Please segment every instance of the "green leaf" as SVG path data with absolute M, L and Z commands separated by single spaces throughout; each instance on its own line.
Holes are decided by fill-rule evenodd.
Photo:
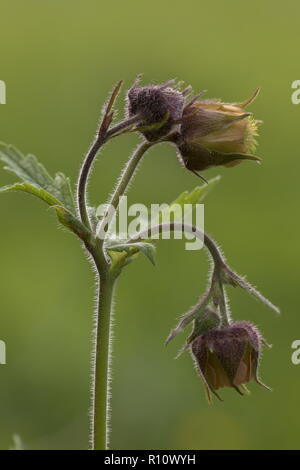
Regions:
M 45 190 L 31 184 L 27 183 L 15 183 L 15 184 L 8 186 L 7 186 L 0 188 L 0 192 L 17 191 L 21 191 L 29 193 L 39 198 L 51 206 L 55 205 L 59 205 L 62 203 L 51 194 Z
M 110 241 L 110 244 L 106 246 L 107 251 L 120 252 L 126 252 L 130 258 L 131 257 L 139 252 L 142 252 L 150 261 L 155 266 L 155 247 L 151 243 L 141 242 L 123 243 L 118 241 L 114 242 Z
M 55 210 L 60 223 L 66 227 L 84 241 L 92 241 L 92 235 L 89 229 L 78 219 L 70 212 L 65 208 L 61 206 L 53 206 Z
M 75 208 L 74 201 L 69 179 L 62 173 L 57 173 L 54 178 L 51 177 L 43 165 L 39 163 L 35 156 L 31 155 L 24 156 L 22 153 L 13 146 L 0 143 L 0 161 L 6 164 L 3 168 L 14 173 L 22 180 L 32 186 L 45 191 L 58 201 L 62 205 L 66 207 L 70 212 L 75 213 Z M 41 197 L 42 191 L 39 195 L 27 187 L 27 189 L 21 189 L 21 190 L 32 193 L 49 203 L 46 199 L 50 198 L 44 194 L 45 197 Z
M 192 205 L 201 203 L 204 199 L 214 187 L 220 180 L 221 178 L 220 176 L 216 176 L 208 181 L 208 183 L 201 186 L 198 186 L 191 191 L 185 191 L 180 194 L 166 209 L 161 211 L 151 222 L 152 226 L 159 223 L 167 222 L 170 220 L 182 220 L 182 210 L 185 204 L 190 204 Z
M 209 182 L 208 183 L 201 186 L 198 186 L 191 191 L 184 191 L 184 192 L 180 194 L 176 200 L 172 202 L 171 206 L 174 204 L 178 204 L 182 205 L 187 204 L 194 204 L 202 202 L 204 199 L 214 187 L 220 180 L 222 176 L 217 176 L 207 181 Z

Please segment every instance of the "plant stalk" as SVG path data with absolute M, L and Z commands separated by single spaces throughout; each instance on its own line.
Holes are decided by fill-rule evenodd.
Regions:
M 109 391 L 111 344 L 111 319 L 113 296 L 115 279 L 110 276 L 109 272 L 102 269 L 99 274 L 97 308 L 95 320 L 94 341 L 93 343 L 94 349 L 92 356 L 92 374 L 91 397 L 90 437 L 90 446 L 91 450 L 103 450 L 108 449 L 109 441 L 109 403 L 110 395 Z
M 120 198 L 125 194 L 128 187 L 135 173 L 140 162 L 144 155 L 156 142 L 150 142 L 144 141 L 140 143 L 129 159 L 121 175 L 117 185 L 108 204 L 110 206 L 117 210 L 119 203 Z M 103 234 L 106 227 L 106 234 L 109 233 L 109 227 L 113 214 L 109 220 L 108 217 L 108 211 L 104 216 L 102 220 L 97 229 L 97 235 Z
M 219 280 L 218 283 L 219 288 L 221 296 L 220 297 L 220 303 L 219 308 L 220 306 L 220 311 L 222 323 L 223 326 L 229 326 L 230 324 L 230 315 L 227 307 L 226 296 L 224 286 L 221 280 Z
M 103 133 L 101 125 L 100 128 L 93 143 L 87 153 L 84 160 L 80 170 L 78 181 L 77 190 L 77 200 L 78 210 L 80 217 L 81 221 L 90 229 L 90 223 L 87 208 L 87 203 L 86 199 L 87 187 L 88 179 L 96 156 L 102 146 L 112 137 L 119 132 L 126 130 L 140 119 L 140 117 L 136 115 L 121 122 L 117 124 L 113 127 Z
M 193 225 L 183 223 L 178 221 L 179 222 L 162 223 L 155 225 L 145 229 L 138 233 L 127 242 L 129 243 L 136 242 L 145 238 L 150 237 L 150 234 L 161 233 L 170 230 L 170 231 L 181 230 L 182 232 L 187 231 L 193 234 L 198 238 L 203 241 L 204 245 L 208 251 L 214 263 L 218 270 L 223 269 L 226 265 L 224 257 L 221 251 L 218 247 L 214 240 L 205 232 Z

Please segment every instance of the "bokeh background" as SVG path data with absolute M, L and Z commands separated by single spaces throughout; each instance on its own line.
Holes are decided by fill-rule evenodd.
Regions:
M 261 167 L 247 162 L 233 169 L 216 168 L 205 173 L 207 178 L 221 173 L 223 179 L 205 201 L 205 226 L 222 246 L 231 265 L 255 284 L 283 310 L 280 318 L 243 292 L 231 289 L 229 293 L 234 318 L 252 320 L 259 325 L 274 349 L 266 351 L 261 366 L 262 377 L 274 390 L 270 393 L 251 383 L 251 396 L 242 398 L 229 389 L 223 391 L 224 403 L 207 404 L 202 387 L 188 354 L 175 361 L 174 357 L 185 339 L 183 334 L 165 349 L 163 342 L 178 316 L 193 304 L 206 283 L 208 261 L 204 252 L 186 252 L 182 241 L 159 241 L 158 260 L 155 269 L 142 256 L 128 268 L 118 282 L 115 309 L 111 448 L 119 449 L 300 449 L 300 367 L 291 363 L 291 342 L 300 338 L 299 295 L 299 134 L 300 108 L 291 103 L 291 83 L 299 77 L 298 47 L 300 6 L 298 1 L 287 1 L 284 5 L 268 0 L 202 2 L 198 1 L 106 2 L 91 0 L 1 0 L 0 78 L 7 84 L 7 104 L 0 106 L 0 140 L 36 155 L 52 173 L 61 169 L 75 181 L 82 157 L 93 137 L 101 106 L 113 84 L 122 78 L 130 85 L 138 73 L 144 72 L 144 83 L 165 81 L 177 76 L 196 90 L 208 89 L 208 96 L 234 101 L 244 99 L 259 85 L 263 91 L 250 110 L 264 122 L 257 153 L 265 159 Z M 3 194 L 0 199 L 1 228 L 0 235 L 0 338 L 7 343 L 7 365 L 0 366 L 0 449 L 12 446 L 12 434 L 18 433 L 28 449 L 86 449 L 88 444 L 89 371 L 90 337 L 94 293 L 92 272 L 75 237 L 58 228 L 54 214 L 41 202 L 23 194 Z M 200 182 L 179 165 L 173 148 L 161 145 L 147 156 L 129 193 L 129 202 L 169 202 L 184 190 L 194 188 Z M 104 202 L 128 156 L 137 143 L 137 136 L 124 136 L 108 145 L 98 161 L 90 185 L 92 203 Z M 0 185 L 15 181 L 15 177 L 0 169 Z M 123 111 L 123 95 L 119 102 L 120 118 Z

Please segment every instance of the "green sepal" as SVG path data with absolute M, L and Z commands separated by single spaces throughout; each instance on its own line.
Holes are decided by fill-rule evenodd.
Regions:
M 202 314 L 195 318 L 194 323 L 193 330 L 190 336 L 188 337 L 187 342 L 189 344 L 197 337 L 205 333 L 210 330 L 214 329 L 220 326 L 221 322 L 220 316 L 215 312 L 209 308 L 206 308 L 202 313 Z

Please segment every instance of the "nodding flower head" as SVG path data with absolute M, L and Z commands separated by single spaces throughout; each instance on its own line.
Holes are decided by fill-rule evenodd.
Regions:
M 129 90 L 127 100 L 127 110 L 129 117 L 140 114 L 141 118 L 139 125 L 142 133 L 148 141 L 156 141 L 169 134 L 182 117 L 184 102 L 184 93 L 170 86 L 175 81 L 171 81 L 161 85 L 152 85 L 139 87 L 135 85 Z
M 246 390 L 245 384 L 253 380 L 268 389 L 258 378 L 258 367 L 263 341 L 262 337 L 258 329 L 253 325 L 247 322 L 234 322 L 230 326 L 212 329 L 197 337 L 191 344 L 191 351 L 196 363 L 197 368 L 206 388 L 209 399 L 211 391 L 221 400 L 216 390 L 223 387 L 232 387 L 242 396 Z
M 256 146 L 257 127 L 260 122 L 255 120 L 251 113 L 245 111 L 245 108 L 254 101 L 259 92 L 258 88 L 250 98 L 241 103 L 227 104 L 215 99 L 211 99 L 200 101 L 194 100 L 184 108 L 181 127 L 175 142 L 179 150 L 179 156 L 186 168 L 192 171 L 202 171 L 212 166 L 221 165 L 228 167 L 234 166 L 240 163 L 244 160 L 249 160 L 260 161 L 260 159 L 252 154 L 255 150 Z

